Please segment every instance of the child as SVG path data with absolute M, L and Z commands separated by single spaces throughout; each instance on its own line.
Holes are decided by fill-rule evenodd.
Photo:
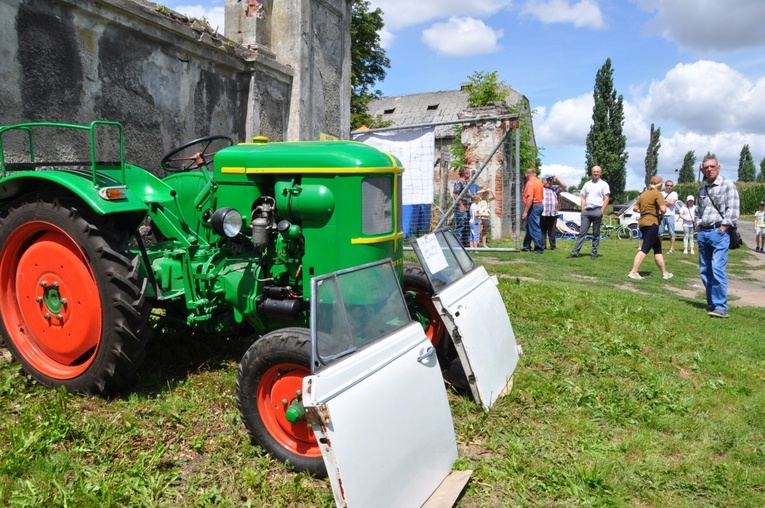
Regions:
M 489 202 L 495 199 L 491 190 L 487 189 L 481 189 L 477 194 L 482 197 L 478 203 L 479 213 L 482 222 L 479 225 L 479 239 L 482 243 L 482 248 L 487 248 L 487 233 L 489 232 L 491 224 L 490 219 L 491 215 Z
M 680 217 L 683 221 L 683 226 L 684 238 L 683 236 L 684 249 L 683 253 L 688 255 L 689 244 L 690 246 L 690 254 L 695 254 L 694 249 L 693 235 L 694 233 L 695 210 L 694 195 L 688 195 L 686 199 L 686 204 L 680 209 Z
M 479 226 L 481 223 L 480 211 L 478 206 L 478 202 L 480 198 L 477 194 L 472 194 L 472 201 L 469 209 L 469 213 L 470 221 L 469 219 L 470 236 L 469 243 L 471 248 L 477 248 L 479 240 Z
M 759 210 L 755 214 L 755 221 L 754 225 L 755 229 L 756 247 L 756 251 L 761 252 L 765 252 L 765 201 L 761 201 L 759 204 Z

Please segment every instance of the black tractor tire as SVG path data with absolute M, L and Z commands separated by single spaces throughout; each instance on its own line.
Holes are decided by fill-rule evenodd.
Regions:
M 286 418 L 286 410 L 294 399 L 301 399 L 302 379 L 311 373 L 311 343 L 310 330 L 303 328 L 284 328 L 269 333 L 256 340 L 243 357 L 239 365 L 236 382 L 236 395 L 239 411 L 252 443 L 263 448 L 278 460 L 290 464 L 296 471 L 306 471 L 318 478 L 326 478 L 327 472 L 318 443 L 312 430 L 304 419 L 291 424 Z
M 456 356 L 456 351 L 442 319 L 432 301 L 433 293 L 430 283 L 424 270 L 421 265 L 414 263 L 404 263 L 403 272 L 403 292 L 413 292 L 415 296 L 415 302 L 412 319 L 419 320 L 420 314 L 427 318 L 427 325 L 423 324 L 424 332 L 435 348 L 442 369 L 446 369 Z
M 139 258 L 128 251 L 128 234 L 116 227 L 108 217 L 99 216 L 78 199 L 39 194 L 17 200 L 6 209 L 0 221 L 0 330 L 6 346 L 27 373 L 43 385 L 53 387 L 63 386 L 69 391 L 89 395 L 111 395 L 131 380 L 144 357 L 149 334 L 148 321 L 150 306 L 145 299 L 146 278 L 139 276 Z

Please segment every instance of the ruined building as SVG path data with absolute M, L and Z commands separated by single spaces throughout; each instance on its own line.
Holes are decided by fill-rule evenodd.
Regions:
M 506 87 L 509 93 L 505 103 L 491 104 L 482 108 L 468 108 L 468 94 L 462 90 L 441 91 L 380 98 L 371 102 L 368 109 L 371 116 L 390 122 L 392 126 L 404 128 L 408 126 L 449 122 L 455 124 L 435 125 L 436 158 L 434 165 L 435 194 L 433 202 L 445 210 L 451 203 L 451 187 L 457 178 L 457 171 L 451 168 L 449 149 L 455 139 L 455 126 L 462 125 L 461 141 L 465 149 L 466 164 L 475 172 L 487 158 L 491 157 L 475 183 L 480 187 L 490 189 L 496 198 L 490 205 L 492 214 L 491 232 L 493 238 L 504 237 L 514 229 L 517 222 L 516 216 L 515 162 L 511 155 L 511 147 L 515 141 L 512 133 L 492 156 L 492 151 L 512 125 L 505 121 L 485 121 L 480 118 L 504 116 L 519 112 L 531 131 L 531 144 L 535 143 L 528 99 L 514 88 Z M 476 119 L 467 123 L 455 123 L 468 119 Z

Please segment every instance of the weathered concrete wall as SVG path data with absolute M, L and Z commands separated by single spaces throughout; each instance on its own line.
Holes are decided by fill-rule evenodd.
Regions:
M 317 139 L 320 132 L 348 138 L 350 90 L 342 92 L 350 83 L 349 52 L 350 0 L 284 0 L 274 3 L 275 15 L 256 31 L 264 43 L 274 41 L 280 55 L 263 44 L 243 48 L 201 26 L 177 20 L 157 11 L 157 5 L 139 0 L 0 0 L 0 125 L 31 121 L 46 121 L 87 124 L 96 119 L 117 120 L 125 126 L 126 160 L 155 170 L 163 154 L 182 143 L 208 134 L 224 134 L 243 141 L 262 134 L 274 140 Z M 277 24 L 283 12 L 278 9 L 288 9 L 288 18 Z M 288 28 L 274 37 L 272 29 Z
M 350 26 L 352 0 L 294 0 L 290 2 L 274 2 L 272 8 L 271 47 L 281 61 L 292 61 L 297 68 L 291 105 L 291 111 L 308 110 L 314 113 L 310 116 L 303 116 L 300 122 L 291 121 L 288 136 L 292 139 L 316 139 L 317 132 L 324 132 L 347 140 L 350 135 Z M 335 103 L 339 107 L 325 107 Z
M 216 44 L 204 33 L 153 11 L 149 6 L 126 0 L 89 1 L 85 0 L 1 0 L 0 8 L 0 123 L 7 124 L 28 121 L 50 121 L 87 124 L 96 118 L 120 121 L 125 128 L 126 159 L 150 169 L 156 168 L 162 155 L 173 146 L 209 134 L 225 134 L 243 140 L 247 118 L 249 89 L 268 89 L 261 96 L 261 116 L 252 122 L 277 139 L 285 138 L 291 72 L 273 63 L 249 62 L 223 43 Z

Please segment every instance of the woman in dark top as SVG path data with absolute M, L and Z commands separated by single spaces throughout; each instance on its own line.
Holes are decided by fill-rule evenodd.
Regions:
M 639 280 L 643 278 L 638 271 L 648 252 L 653 248 L 655 261 L 663 275 L 663 279 L 669 279 L 673 277 L 672 273 L 667 272 L 662 252 L 662 240 L 658 233 L 661 217 L 666 211 L 666 206 L 661 191 L 663 179 L 659 176 L 651 177 L 649 188 L 640 195 L 635 204 L 633 210 L 640 213 L 638 225 L 643 237 L 643 243 L 641 249 L 635 256 L 632 269 L 628 275 L 629 278 Z

